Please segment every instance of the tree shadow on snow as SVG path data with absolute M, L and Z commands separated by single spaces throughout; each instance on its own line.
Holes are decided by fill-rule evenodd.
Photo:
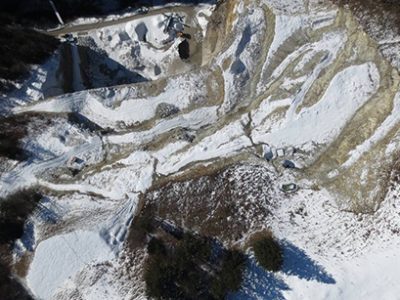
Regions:
M 287 275 L 297 276 L 301 279 L 312 280 L 327 284 L 335 284 L 336 282 L 333 277 L 324 270 L 324 268 L 315 262 L 301 249 L 292 244 L 287 241 L 283 241 L 282 245 L 284 252 L 284 261 L 282 269 L 283 273 Z
M 282 292 L 288 290 L 289 290 L 289 286 L 281 279 L 279 278 L 272 272 L 265 271 L 261 266 L 260 267 L 252 256 L 248 260 L 246 269 L 243 278 L 242 288 L 237 292 L 229 295 L 228 300 L 265 299 L 284 300 L 285 298 Z
M 266 271 L 260 266 L 259 266 L 254 257 L 250 257 L 247 263 L 247 267 L 243 279 L 242 288 L 237 292 L 229 295 L 228 299 L 233 300 L 261 299 L 278 300 L 284 300 L 285 298 L 283 292 L 291 289 L 279 276 L 280 272 L 276 273 Z M 296 276 L 301 279 L 316 281 L 327 284 L 335 284 L 336 282 L 332 276 L 326 272 L 322 266 L 315 262 L 301 249 L 287 241 L 283 241 L 281 245 L 283 249 L 284 261 L 281 272 L 289 276 Z

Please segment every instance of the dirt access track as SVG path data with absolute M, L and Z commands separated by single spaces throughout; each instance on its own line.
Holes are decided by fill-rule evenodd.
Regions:
M 81 33 L 106 27 L 126 23 L 131 21 L 140 19 L 144 17 L 170 13 L 184 13 L 190 18 L 194 18 L 194 10 L 192 5 L 181 6 L 167 7 L 159 8 L 151 10 L 145 14 L 141 13 L 136 14 L 125 17 L 121 17 L 114 20 L 104 20 L 94 23 L 83 24 L 71 25 L 67 25 L 59 28 L 48 30 L 47 33 L 53 36 L 59 36 L 70 33 Z

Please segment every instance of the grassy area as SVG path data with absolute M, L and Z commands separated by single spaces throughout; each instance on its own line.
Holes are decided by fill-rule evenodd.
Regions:
M 58 39 L 32 29 L 33 26 L 43 28 L 54 27 L 58 22 L 50 5 L 48 0 L 22 0 L 18 1 L 10 0 L 1 0 L 0 5 L 0 79 L 11 80 L 13 81 L 23 79 L 28 73 L 32 65 L 42 63 L 52 55 L 59 45 Z M 101 13 L 102 0 L 54 0 L 60 13 L 66 21 L 83 16 L 93 16 Z M 8 83 L 0 80 L 0 90 L 5 91 L 13 86 Z
M 363 13 L 372 17 L 383 17 L 387 18 L 388 17 L 394 21 L 400 21 L 400 0 L 330 0 L 334 3 L 340 6 L 346 6 L 350 8 L 354 12 L 357 14 L 359 13 Z M 394 22 L 395 26 L 399 27 L 399 23 Z M 388 20 L 382 19 L 381 22 L 385 22 Z
M 399 8 L 400 6 L 400 1 L 398 0 L 334 0 L 332 1 L 338 4 L 344 4 L 362 6 L 366 8 L 370 8 L 372 9 L 377 8 L 377 6 L 389 8 Z
M 155 186 L 144 194 L 143 199 L 148 206 L 150 202 L 157 207 L 157 213 L 160 218 L 173 221 L 177 225 L 196 229 L 201 235 L 212 236 L 225 243 L 230 244 L 241 239 L 265 220 L 270 214 L 270 205 L 275 201 L 271 192 L 272 180 L 262 166 L 247 166 L 238 164 L 230 166 L 222 170 L 212 171 L 204 176 L 196 172 L 191 179 L 185 180 L 170 181 L 159 186 Z M 250 201 L 255 197 L 259 201 Z M 245 185 L 246 189 L 241 188 Z

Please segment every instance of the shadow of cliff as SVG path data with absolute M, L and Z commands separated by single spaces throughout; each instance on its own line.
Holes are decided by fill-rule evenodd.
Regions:
M 125 84 L 129 84 L 147 81 L 148 80 L 136 72 L 127 68 L 118 62 L 109 57 L 104 51 L 99 50 L 97 51 L 89 47 L 80 45 L 72 45 L 66 42 L 63 46 L 63 61 L 61 65 L 64 82 L 63 86 L 64 90 L 64 93 L 68 93 L 91 89 Z M 79 58 L 75 57 L 78 52 Z M 75 56 L 73 53 L 75 50 Z

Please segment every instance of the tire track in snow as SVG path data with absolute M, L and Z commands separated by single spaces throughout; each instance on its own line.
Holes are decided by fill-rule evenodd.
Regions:
M 102 141 L 100 137 L 96 137 L 89 143 L 84 144 L 77 147 L 72 150 L 57 157 L 43 162 L 37 163 L 31 163 L 27 162 L 20 165 L 15 169 L 9 173 L 2 176 L 1 181 L 1 188 L 0 195 L 3 196 L 24 188 L 31 186 L 39 182 L 36 175 L 45 171 L 49 169 L 53 169 L 58 167 L 65 166 L 70 158 L 75 156 L 78 157 L 82 155 L 98 148 L 102 147 Z

